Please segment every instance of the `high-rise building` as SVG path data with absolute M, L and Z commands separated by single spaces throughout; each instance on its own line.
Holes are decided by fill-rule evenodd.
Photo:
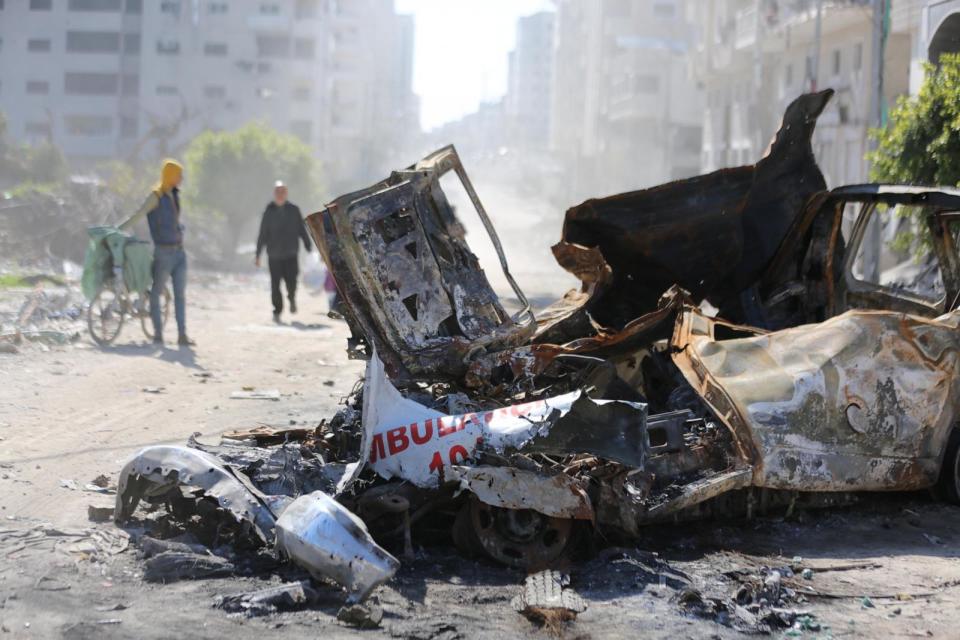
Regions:
M 412 88 L 412 19 L 395 15 L 392 0 L 293 0 L 289 2 L 250 0 L 0 0 L 0 110 L 7 116 L 9 133 L 17 140 L 49 139 L 62 148 L 70 159 L 84 164 L 101 159 L 176 154 L 201 130 L 227 130 L 257 119 L 306 141 L 325 163 L 329 182 L 335 188 L 359 183 L 378 172 L 378 154 L 392 147 L 418 115 Z
M 544 149 L 548 146 L 552 103 L 552 94 L 554 42 L 554 14 L 550 12 L 540 12 L 529 16 L 521 17 L 517 22 L 516 45 L 509 57 L 508 86 L 504 101 L 510 139 L 519 146 L 526 149 Z
M 876 114 L 893 106 L 898 95 L 906 94 L 917 81 L 920 18 L 923 0 L 890 0 L 881 26 L 883 33 L 882 84 L 876 76 L 874 45 L 876 31 L 874 13 L 878 0 L 762 0 L 707 0 L 689 12 L 702 36 L 692 56 L 694 73 L 707 92 L 701 165 L 703 171 L 756 162 L 779 125 L 785 107 L 800 94 L 815 89 L 832 88 L 837 92 L 819 119 L 813 140 L 814 151 L 830 186 L 867 181 L 868 167 L 864 157 L 869 145 L 868 130 L 877 124 Z M 822 10 L 817 29 L 817 6 Z M 882 85 L 882 96 L 874 90 Z
M 701 93 L 689 77 L 686 54 L 693 41 L 693 31 L 684 14 L 683 0 L 654 0 L 642 3 L 625 0 L 599 0 L 592 2 L 557 0 L 551 145 L 565 165 L 569 201 L 647 186 L 695 174 L 699 168 Z

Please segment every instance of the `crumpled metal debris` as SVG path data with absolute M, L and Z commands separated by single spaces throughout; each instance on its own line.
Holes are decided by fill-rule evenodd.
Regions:
M 175 487 L 192 486 L 200 489 L 208 496 L 215 499 L 223 509 L 228 510 L 240 523 L 247 523 L 262 543 L 267 544 L 273 537 L 274 515 L 266 504 L 266 496 L 260 493 L 242 474 L 225 466 L 215 457 L 198 450 L 175 446 L 152 446 L 142 450 L 127 463 L 120 472 L 114 517 L 117 523 L 121 524 L 131 517 L 141 499 L 163 495 Z
M 379 358 L 374 354 L 368 364 L 364 395 L 362 452 L 370 452 L 366 464 L 384 478 L 400 477 L 422 487 L 435 487 L 445 481 L 444 469 L 473 459 L 480 448 L 501 453 L 522 450 L 528 452 L 565 453 L 572 451 L 591 453 L 636 466 L 642 466 L 646 455 L 645 433 L 646 405 L 636 402 L 591 400 L 580 390 L 532 402 L 462 415 L 450 416 L 403 396 L 390 381 Z M 581 429 L 585 421 L 602 416 L 605 420 L 593 422 L 591 431 Z
M 276 524 L 276 549 L 310 572 L 316 578 L 332 578 L 348 590 L 348 602 L 359 602 L 365 599 L 376 587 L 390 579 L 399 567 L 399 561 L 376 544 L 371 537 L 363 521 L 337 502 L 322 492 L 315 492 L 296 499 L 282 513 Z

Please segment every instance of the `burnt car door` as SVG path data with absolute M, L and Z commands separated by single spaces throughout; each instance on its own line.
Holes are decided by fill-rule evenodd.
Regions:
M 453 146 L 448 146 L 369 188 L 342 196 L 305 221 L 335 280 L 347 310 L 346 319 L 353 333 L 350 346 L 351 357 L 368 358 L 375 348 L 393 381 L 456 376 L 465 372 L 467 357 L 519 345 L 530 339 L 536 327 L 528 302 L 511 276 L 497 236 Z M 453 209 L 440 186 L 440 177 L 451 171 L 457 174 L 498 253 L 502 270 L 520 302 L 521 310 L 513 315 L 507 314 L 466 242 Z
M 844 308 L 895 310 L 925 316 L 937 316 L 956 307 L 960 284 L 960 259 L 957 252 L 957 233 L 960 228 L 960 193 L 949 190 L 933 190 L 911 187 L 877 186 L 875 197 L 847 201 L 860 205 L 860 210 L 852 229 L 844 260 Z M 930 247 L 927 255 L 907 262 L 905 270 L 889 269 L 881 270 L 878 243 L 884 212 L 889 226 L 889 216 L 895 215 L 894 206 L 910 207 L 919 210 L 917 236 Z
M 960 191 L 953 189 L 890 185 L 865 184 L 845 186 L 813 195 L 785 239 L 757 288 L 757 308 L 764 321 L 756 325 L 775 330 L 807 323 L 822 322 L 849 309 L 888 310 L 933 317 L 956 308 L 960 291 L 960 260 L 958 250 Z M 880 229 L 881 218 L 890 219 L 896 207 L 911 207 L 919 210 L 912 231 L 929 250 L 927 255 L 914 263 L 901 253 L 901 264 L 894 269 L 889 258 L 897 252 L 886 252 L 882 262 L 881 243 L 893 243 L 898 226 L 889 224 Z M 855 214 L 848 233 L 843 232 L 851 211 Z M 900 230 L 909 222 L 901 216 Z

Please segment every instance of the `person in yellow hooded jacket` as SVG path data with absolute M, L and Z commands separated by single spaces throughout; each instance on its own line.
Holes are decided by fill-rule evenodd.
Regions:
M 146 215 L 154 246 L 153 281 L 150 295 L 152 320 L 154 327 L 154 343 L 163 344 L 161 305 L 160 297 L 168 279 L 172 279 L 176 322 L 178 330 L 178 345 L 192 347 L 195 343 L 186 334 L 185 305 L 185 293 L 187 270 L 187 261 L 183 246 L 183 226 L 180 221 L 180 211 L 179 189 L 183 176 L 183 167 L 174 160 L 167 160 L 163 163 L 160 181 L 137 212 L 129 219 L 120 225 L 120 230 L 128 230 Z

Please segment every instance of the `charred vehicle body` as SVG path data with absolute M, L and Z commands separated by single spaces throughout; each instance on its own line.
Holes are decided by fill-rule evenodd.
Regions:
M 755 165 L 721 171 L 648 189 L 585 202 L 568 210 L 555 256 L 583 285 L 536 316 L 512 277 L 492 224 L 451 146 L 369 188 L 343 196 L 307 219 L 309 229 L 336 281 L 352 334 L 347 353 L 368 361 L 365 379 L 338 414 L 315 429 L 258 429 L 224 434 L 221 444 L 144 450 L 124 469 L 118 494 L 117 520 L 130 518 L 141 498 L 169 504 L 205 500 L 258 544 L 268 544 L 315 574 L 334 578 L 359 600 L 396 571 L 397 561 L 373 540 L 409 556 L 413 540 L 452 536 L 461 549 L 519 567 L 547 566 L 568 550 L 577 536 L 600 530 L 606 540 L 634 537 L 647 523 L 701 515 L 717 505 L 741 504 L 748 513 L 762 505 L 824 500 L 850 492 L 918 489 L 937 485 L 949 501 L 960 502 L 960 254 L 960 191 L 865 184 L 828 190 L 809 146 L 815 122 L 833 92 L 803 95 L 790 105 L 768 153 Z M 866 274 L 862 261 L 870 221 L 896 205 L 920 208 L 931 242 L 932 287 L 911 288 Z M 439 179 L 448 171 L 458 175 L 493 243 L 520 307 L 508 313 L 467 245 Z M 720 310 L 715 317 L 703 311 L 703 300 Z

